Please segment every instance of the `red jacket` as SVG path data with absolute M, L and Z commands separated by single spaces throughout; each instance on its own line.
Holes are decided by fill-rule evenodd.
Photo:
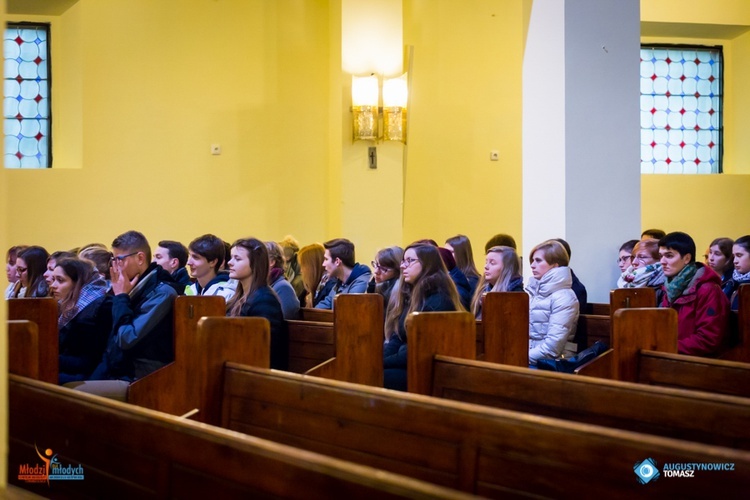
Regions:
M 670 303 L 666 291 L 666 282 L 662 287 L 665 293 L 660 307 L 671 307 L 678 312 L 678 353 L 699 356 L 713 356 L 719 354 L 724 346 L 727 332 L 730 307 L 729 302 L 721 287 L 721 278 L 711 269 L 697 262 L 698 270 L 682 295 Z

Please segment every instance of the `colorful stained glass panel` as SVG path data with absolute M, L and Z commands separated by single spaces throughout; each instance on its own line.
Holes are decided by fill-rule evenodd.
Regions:
M 721 109 L 722 85 L 722 48 L 698 48 L 643 46 L 641 50 L 640 64 L 641 162 L 641 173 L 721 173 L 721 142 L 722 132 Z
M 10 25 L 5 30 L 3 43 L 4 55 L 4 159 L 6 168 L 51 168 L 50 140 L 49 61 L 48 49 L 49 29 L 47 25 L 24 25 Z

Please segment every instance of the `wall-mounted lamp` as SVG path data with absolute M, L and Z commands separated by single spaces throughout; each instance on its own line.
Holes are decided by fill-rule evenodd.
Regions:
M 376 140 L 378 132 L 378 80 L 376 76 L 372 75 L 367 77 L 352 77 L 352 101 L 353 123 L 353 136 L 354 140 Z
M 364 77 L 352 77 L 353 140 L 376 140 L 381 139 L 406 142 L 406 110 L 408 94 L 407 73 L 399 77 L 385 80 L 383 86 L 383 132 L 379 133 L 379 95 L 378 80 L 375 75 Z
M 397 141 L 406 142 L 406 110 L 408 94 L 407 79 L 406 73 L 399 77 L 385 80 L 383 85 L 384 131 L 384 139 Z

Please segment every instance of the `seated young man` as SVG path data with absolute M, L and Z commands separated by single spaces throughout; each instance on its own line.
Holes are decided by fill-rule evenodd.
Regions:
M 188 250 L 181 242 L 166 240 L 159 242 L 154 254 L 153 261 L 158 264 L 165 270 L 171 274 L 173 280 L 185 287 L 192 284 L 190 277 L 185 267 L 188 259 Z
M 173 343 L 173 306 L 180 285 L 173 281 L 169 273 L 152 261 L 150 247 L 144 235 L 135 231 L 129 231 L 117 237 L 112 244 L 113 257 L 111 271 L 113 299 L 112 308 L 112 329 L 102 361 L 91 376 L 93 382 L 75 383 L 71 385 L 75 389 L 125 401 L 129 383 L 150 373 L 174 360 Z
M 323 267 L 332 279 L 337 281 L 328 295 L 315 306 L 315 308 L 326 309 L 332 309 L 334 296 L 340 293 L 366 293 L 367 287 L 371 277 L 371 272 L 368 267 L 355 262 L 355 251 L 354 244 L 346 239 L 335 239 L 324 243 L 325 249 Z
M 678 312 L 678 352 L 682 354 L 702 356 L 713 356 L 719 354 L 724 345 L 728 326 L 729 302 L 721 287 L 721 279 L 711 268 L 695 261 L 696 246 L 693 239 L 685 233 L 673 231 L 659 241 L 660 262 L 667 281 L 662 287 L 665 296 L 659 307 L 671 307 Z
M 237 283 L 229 278 L 229 273 L 221 270 L 225 257 L 225 243 L 215 235 L 207 234 L 194 239 L 189 245 L 189 258 L 187 263 L 191 274 L 197 281 L 185 289 L 185 295 L 219 295 L 228 300 L 234 295 Z

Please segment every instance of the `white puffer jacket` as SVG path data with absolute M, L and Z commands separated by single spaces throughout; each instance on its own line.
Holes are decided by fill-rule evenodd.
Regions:
M 570 356 L 576 354 L 576 346 L 573 342 L 579 313 L 579 304 L 575 294 L 571 288 L 572 282 L 571 270 L 567 267 L 557 267 L 551 269 L 538 280 L 532 276 L 529 280 L 526 290 L 530 297 L 529 326 L 529 365 L 536 365 L 537 360 L 543 358 L 556 358 L 561 355 Z

